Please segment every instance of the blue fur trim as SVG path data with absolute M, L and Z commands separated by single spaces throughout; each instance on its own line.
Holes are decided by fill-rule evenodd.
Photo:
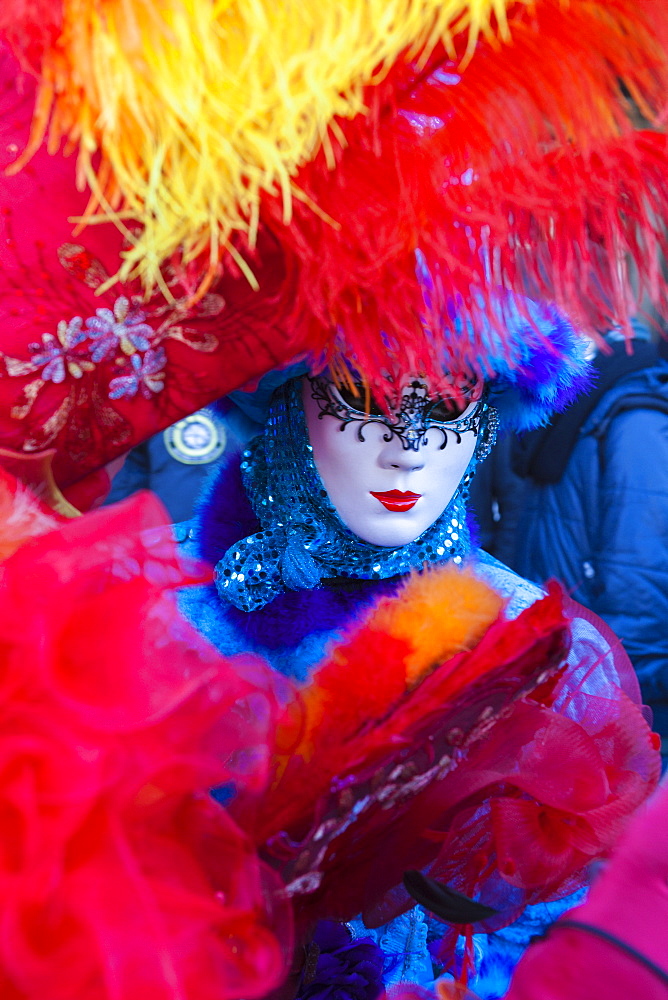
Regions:
M 508 361 L 501 358 L 496 361 L 496 375 L 491 382 L 492 390 L 490 401 L 498 410 L 502 427 L 521 432 L 533 429 L 546 423 L 553 412 L 563 410 L 581 393 L 586 392 L 591 386 L 593 370 L 585 358 L 586 342 L 553 306 L 531 304 L 527 307 L 528 319 L 513 309 L 515 321 L 513 341 L 516 355 Z
M 249 504 L 241 478 L 239 453 L 228 453 L 206 482 L 195 505 L 193 523 L 196 555 L 214 566 L 233 543 L 260 529 L 259 524 Z

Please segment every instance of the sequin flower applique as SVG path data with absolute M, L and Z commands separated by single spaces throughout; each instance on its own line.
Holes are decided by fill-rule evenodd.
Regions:
M 134 429 L 124 404 L 137 400 L 155 401 L 165 389 L 169 371 L 169 344 L 178 342 L 199 353 L 217 352 L 220 341 L 210 322 L 224 310 L 222 297 L 212 292 L 193 304 L 187 290 L 179 287 L 176 273 L 171 281 L 173 296 L 167 300 L 160 294 L 149 302 L 125 289 L 115 297 L 108 292 L 109 276 L 102 264 L 81 244 L 63 243 L 56 253 L 65 273 L 61 281 L 52 275 L 50 263 L 40 258 L 39 272 L 46 284 L 36 290 L 38 305 L 33 317 L 40 325 L 22 357 L 0 352 L 0 379 L 5 374 L 16 383 L 16 392 L 10 406 L 11 419 L 21 422 L 21 452 L 33 452 L 56 447 L 81 471 L 95 452 L 94 439 L 103 439 L 103 448 L 117 453 L 129 447 Z M 26 265 L 16 286 L 17 297 L 34 279 L 34 265 Z
M 164 388 L 166 357 L 163 346 L 156 349 L 149 348 L 144 355 L 134 354 L 130 360 L 131 368 L 130 372 L 117 377 L 111 380 L 109 388 L 109 398 L 114 399 L 125 397 L 134 397 L 139 391 L 146 399 L 150 399 L 152 394 L 159 392 Z
M 45 382 L 50 381 L 56 384 L 63 382 L 68 374 L 77 380 L 85 373 L 94 369 L 94 364 L 73 350 L 87 338 L 86 332 L 82 330 L 83 322 L 82 317 L 76 316 L 68 322 L 62 320 L 58 323 L 56 334 L 42 333 L 42 343 L 30 343 L 31 358 L 30 365 L 34 371 L 41 368 L 41 377 Z M 13 374 L 8 363 L 8 373 Z
M 136 307 L 132 307 L 127 297 L 121 296 L 115 302 L 112 310 L 107 307 L 96 309 L 96 316 L 86 319 L 86 333 L 93 343 L 91 358 L 95 363 L 115 357 L 119 350 L 126 356 L 133 356 L 135 352 L 149 350 L 154 332 L 151 326 L 145 322 L 145 314 Z
M 110 400 L 140 396 L 149 400 L 165 388 L 166 353 L 160 342 L 171 335 L 169 318 L 155 329 L 146 322 L 146 317 L 136 300 L 120 295 L 110 307 L 98 307 L 94 315 L 84 319 L 79 315 L 56 322 L 54 331 L 42 331 L 40 341 L 28 344 L 29 360 L 3 355 L 7 376 L 25 379 L 20 396 L 10 412 L 13 418 L 26 422 L 30 420 L 36 402 L 49 387 L 59 387 L 62 394 L 47 421 L 40 421 L 23 435 L 23 451 L 33 451 L 52 446 L 65 427 L 72 426 L 76 441 L 87 441 L 86 427 L 75 425 L 76 415 L 91 407 L 90 418 L 94 424 L 106 428 L 106 434 L 120 445 L 130 434 L 130 425 L 105 402 L 105 396 Z

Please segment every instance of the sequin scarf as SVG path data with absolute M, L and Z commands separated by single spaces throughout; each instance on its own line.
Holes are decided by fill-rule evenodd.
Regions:
M 313 459 L 301 398 L 301 379 L 295 379 L 280 387 L 273 397 L 265 429 L 243 454 L 241 467 L 244 485 L 262 529 L 232 545 L 215 567 L 215 581 L 220 598 L 247 612 L 264 606 L 285 590 L 313 589 L 327 578 L 384 579 L 420 568 L 426 563 L 461 562 L 471 549 L 464 505 L 475 466 L 489 453 L 495 437 L 497 421 L 494 410 L 485 406 L 476 450 L 456 492 L 443 514 L 416 539 L 396 549 L 369 544 L 355 535 L 342 523 L 324 488 Z

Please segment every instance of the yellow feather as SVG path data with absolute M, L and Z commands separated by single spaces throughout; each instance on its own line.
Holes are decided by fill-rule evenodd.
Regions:
M 133 215 L 145 229 L 126 254 L 118 277 L 140 276 L 149 289 L 157 282 L 160 264 L 181 246 L 188 258 L 206 246 L 227 247 L 235 230 L 256 236 L 260 192 L 281 193 L 286 221 L 290 220 L 294 173 L 327 143 L 334 116 L 349 118 L 364 112 L 363 86 L 381 79 L 399 55 L 406 50 L 425 58 L 439 39 L 449 44 L 453 31 L 469 31 L 469 53 L 479 35 L 507 37 L 506 0 L 63 0 L 64 25 L 61 37 L 45 57 L 31 142 L 12 168 L 20 169 L 46 136 L 51 151 L 69 139 L 79 146 L 79 179 L 87 181 L 94 193 L 93 212 L 117 222 Z M 112 179 L 115 199 L 95 179 L 91 157 L 99 150 Z

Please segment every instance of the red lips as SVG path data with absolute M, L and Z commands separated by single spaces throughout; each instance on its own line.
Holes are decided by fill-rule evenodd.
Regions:
M 421 497 L 421 494 L 393 490 L 386 492 L 378 492 L 370 491 L 371 495 L 378 500 L 388 510 L 394 512 L 405 512 L 411 509 Z

